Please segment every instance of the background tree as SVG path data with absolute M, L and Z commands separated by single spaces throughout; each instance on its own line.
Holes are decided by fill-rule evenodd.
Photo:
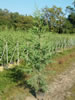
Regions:
M 74 33 L 75 31 L 75 0 L 74 1 L 72 4 L 73 4 L 73 7 L 69 6 L 66 7 L 66 9 L 69 14 L 68 15 L 68 19 L 72 25 L 72 31 L 73 29 L 72 33 Z
M 63 32 L 67 33 L 67 32 L 71 33 L 75 33 L 75 0 L 73 2 L 73 7 L 69 6 L 66 7 L 67 15 L 66 13 L 66 17 L 64 14 L 62 10 L 62 8 L 54 6 L 52 8 L 46 7 L 40 10 L 37 7 L 36 9 L 33 16 L 22 15 L 17 12 L 14 13 L 10 12 L 6 9 L 2 10 L 4 9 L 0 9 L 0 31 L 3 30 L 7 29 L 22 30 L 26 31 L 30 30 L 30 29 L 36 33 L 37 31 L 37 33 L 44 32 L 48 32 L 46 31 L 52 32 L 63 33 Z
M 64 23 L 63 24 L 64 20 L 64 12 L 63 14 L 62 9 L 55 6 L 51 7 L 53 8 L 47 8 L 47 7 L 43 9 L 45 22 L 48 24 L 50 32 L 51 31 L 55 31 L 60 33 L 61 31 L 62 33 L 62 27 Z
M 6 9 L 2 10 L 1 8 L 0 11 L 0 27 L 7 27 L 9 29 L 10 27 L 10 30 L 13 26 L 14 30 L 27 30 L 31 28 L 32 28 L 33 24 L 33 17 L 31 16 L 27 16 L 21 15 L 17 12 L 13 13 L 10 12 Z

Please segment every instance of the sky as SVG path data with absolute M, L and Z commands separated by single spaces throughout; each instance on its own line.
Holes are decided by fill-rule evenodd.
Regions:
M 57 5 L 55 6 L 63 8 L 63 11 L 65 11 L 66 6 L 71 5 L 72 5 L 73 0 L 0 0 L 0 8 L 3 9 L 7 9 L 11 12 L 19 12 L 21 14 L 26 15 L 24 14 L 31 15 L 34 13 L 34 12 L 37 6 L 39 9 L 46 7 L 46 6 L 51 7 L 54 5 Z

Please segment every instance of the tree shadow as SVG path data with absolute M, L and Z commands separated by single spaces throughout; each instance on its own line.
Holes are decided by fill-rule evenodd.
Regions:
M 14 82 L 16 82 L 20 81 L 24 79 L 24 76 L 22 71 L 18 70 L 15 68 L 11 69 L 8 69 L 9 73 L 8 71 L 7 77 L 11 78 Z
M 28 88 L 30 93 L 34 96 L 36 97 L 35 89 L 33 88 L 28 84 L 27 83 L 26 79 L 27 77 L 21 70 L 14 68 L 12 69 L 8 69 L 8 75 L 7 73 L 6 77 L 11 78 L 12 81 L 16 83 L 17 82 L 18 83 L 17 86 L 22 87 L 24 87 L 24 89 Z

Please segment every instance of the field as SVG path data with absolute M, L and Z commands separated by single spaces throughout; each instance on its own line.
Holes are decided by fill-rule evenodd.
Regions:
M 14 99 L 15 100 L 19 100 L 19 98 L 22 100 L 24 100 L 26 97 L 31 95 L 31 92 L 33 95 L 33 91 L 29 92 L 32 87 L 29 85 L 32 85 L 38 92 L 38 85 L 35 83 L 37 83 L 38 75 L 40 76 L 40 73 L 42 74 L 41 76 L 45 76 L 45 80 L 46 80 L 48 85 L 52 82 L 55 77 L 63 72 L 70 67 L 70 66 L 75 59 L 75 35 L 73 34 L 60 34 L 48 32 L 46 33 L 35 33 L 31 31 L 27 32 L 21 31 L 15 31 L 9 30 L 11 31 L 4 31 L 0 32 L 0 65 L 3 66 L 8 66 L 8 64 L 17 62 L 16 63 L 18 64 L 19 62 L 19 67 L 17 64 L 14 68 L 6 70 L 5 70 L 2 72 L 0 72 L 0 100 L 10 100 Z M 26 82 L 27 81 L 32 75 L 32 81 L 30 78 L 30 80 Z M 40 68 L 43 66 L 45 66 L 45 68 Z M 37 34 L 40 34 L 41 35 L 37 35 Z M 27 83 L 27 82 L 30 82 L 31 83 Z M 47 62 L 44 61 L 48 60 L 47 61 Z M 42 82 L 44 82 L 43 79 Z M 12 95 L 9 94 L 11 93 Z M 39 45 L 40 43 L 40 47 Z M 40 62 L 41 60 L 41 64 Z M 20 70 L 21 68 L 21 72 Z M 34 79 L 34 83 L 33 81 Z M 10 89 L 10 93 L 9 91 Z M 20 94 L 20 98 L 19 96 Z
M 25 50 L 26 50 L 30 47 L 31 49 L 34 44 L 35 46 L 35 42 L 36 44 L 39 40 L 38 35 L 37 37 L 36 33 L 31 32 L 17 31 L 3 31 L 1 32 L 0 33 L 0 52 L 1 64 L 4 63 L 16 62 L 16 60 L 20 59 L 23 60 L 26 58 L 24 57 L 28 54 L 25 54 Z M 41 35 L 40 42 L 41 46 L 47 50 L 47 53 L 51 53 L 50 54 L 51 57 L 54 53 L 67 48 L 71 48 L 71 47 L 75 46 L 75 36 L 73 35 L 68 34 L 64 35 L 66 34 L 63 34 L 59 35 L 61 34 L 51 33 L 40 33 Z

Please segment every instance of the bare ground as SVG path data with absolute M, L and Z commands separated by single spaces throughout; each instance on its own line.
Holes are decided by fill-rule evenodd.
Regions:
M 69 69 L 62 73 L 63 74 L 58 75 L 56 79 L 54 79 L 54 82 L 53 82 L 49 85 L 47 93 L 42 96 L 38 96 L 38 99 L 36 100 L 65 100 L 66 96 L 70 95 L 71 94 L 67 91 L 75 84 L 75 64 L 72 64 L 72 65 Z

